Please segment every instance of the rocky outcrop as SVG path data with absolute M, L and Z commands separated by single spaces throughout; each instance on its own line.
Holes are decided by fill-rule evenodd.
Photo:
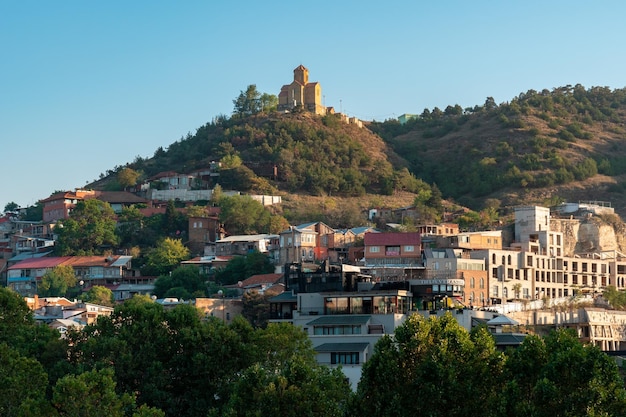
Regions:
M 626 236 L 624 232 L 624 226 L 622 222 L 607 222 L 598 217 L 587 217 L 582 219 L 568 218 L 569 219 L 552 218 L 550 226 L 552 231 L 563 232 L 564 244 L 564 256 L 571 256 L 578 254 L 616 250 L 622 252 L 626 251 Z

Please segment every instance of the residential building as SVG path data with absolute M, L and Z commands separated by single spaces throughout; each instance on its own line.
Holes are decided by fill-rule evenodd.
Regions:
M 364 236 L 364 265 L 372 276 L 377 278 L 403 280 L 415 275 L 416 270 L 423 269 L 421 249 L 421 238 L 419 232 L 385 232 L 383 233 L 366 233 Z
M 280 263 L 285 264 L 305 262 L 321 262 L 330 258 L 329 249 L 334 247 L 335 237 L 336 231 L 332 228 L 322 222 L 313 222 L 290 227 L 290 228 L 279 233 L 280 257 Z
M 378 280 L 367 274 L 360 267 L 344 264 L 337 265 L 324 262 L 315 270 L 308 270 L 301 264 L 287 264 L 285 271 L 285 292 L 270 299 L 270 316 L 273 322 L 289 322 L 304 329 L 313 345 L 318 363 L 334 367 L 340 366 L 354 388 L 359 380 L 362 366 L 374 352 L 374 345 L 384 335 L 391 335 L 411 314 L 440 315 L 452 310 L 418 310 L 414 299 L 420 292 L 418 280 Z M 476 319 L 488 320 L 494 317 L 494 312 L 458 309 L 453 316 L 469 331 Z
M 273 263 L 277 263 L 280 255 L 280 249 L 278 245 L 279 235 L 271 234 L 258 234 L 254 235 L 238 235 L 225 237 L 216 241 L 216 255 L 220 257 L 241 255 L 242 256 L 256 251 L 268 255 L 270 259 Z
M 201 255 L 206 254 L 206 250 L 207 246 L 215 245 L 215 242 L 223 238 L 225 234 L 225 232 L 217 216 L 205 215 L 207 216 L 189 216 L 188 223 L 188 232 L 189 240 L 187 245 L 192 255 Z
M 58 192 L 53 194 L 47 198 L 39 201 L 43 206 L 43 223 L 53 223 L 60 220 L 69 218 L 69 214 L 79 201 L 81 201 L 87 198 L 94 198 L 96 193 L 94 190 L 86 190 L 78 189 L 74 191 Z
M 123 283 L 130 284 L 152 284 L 153 277 L 146 277 L 136 276 L 131 267 L 132 256 L 75 256 L 28 258 L 8 267 L 7 278 L 7 286 L 25 296 L 31 296 L 37 293 L 37 288 L 43 276 L 47 272 L 58 266 L 71 266 L 79 284 L 85 290 L 94 285 L 106 286 L 112 289 Z

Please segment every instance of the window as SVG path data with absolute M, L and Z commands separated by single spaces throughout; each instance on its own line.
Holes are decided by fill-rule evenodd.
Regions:
M 475 279 L 476 278 L 472 277 L 470 279 L 470 288 L 475 288 Z
M 404 248 L 405 252 L 414 252 L 414 246 L 412 245 L 406 245 Z
M 370 253 L 379 253 L 380 251 L 380 247 L 376 246 L 373 246 L 369 248 Z
M 359 364 L 359 352 L 331 352 L 331 364 Z
M 481 278 L 480 281 L 480 289 L 484 289 L 485 282 L 484 284 L 484 278 Z
M 335 326 L 314 326 L 314 335 L 346 335 L 361 334 L 361 326 L 357 325 L 339 325 Z

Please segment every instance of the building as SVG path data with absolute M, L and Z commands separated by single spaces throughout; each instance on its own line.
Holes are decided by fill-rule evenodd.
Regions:
M 132 256 L 118 256 L 76 256 L 27 258 L 8 267 L 7 278 L 7 286 L 22 295 L 31 296 L 37 293 L 38 286 L 46 272 L 50 271 L 59 266 L 71 266 L 79 284 L 84 291 L 95 285 L 105 286 L 113 290 L 120 284 L 153 284 L 154 277 L 145 277 L 135 276 L 134 272 L 131 267 Z
M 364 238 L 364 265 L 368 271 L 368 273 L 377 278 L 403 280 L 415 274 L 416 269 L 424 269 L 422 264 L 421 241 L 421 235 L 417 232 L 386 232 L 384 233 L 365 233 Z
M 290 84 L 283 85 L 278 96 L 278 111 L 291 111 L 295 108 L 300 107 L 307 111 L 320 115 L 324 115 L 328 112 L 322 102 L 321 85 L 317 82 L 309 82 L 309 70 L 301 64 L 293 70 L 294 78 Z
M 420 309 L 415 302 L 420 293 L 420 284 L 429 285 L 418 280 L 387 281 L 374 279 L 359 267 L 345 264 L 336 265 L 325 262 L 314 270 L 308 270 L 301 264 L 290 264 L 285 266 L 285 292 L 270 299 L 270 317 L 272 322 L 289 322 L 304 329 L 313 345 L 318 363 L 334 367 L 340 366 L 354 388 L 360 379 L 362 366 L 374 352 L 374 346 L 381 337 L 392 334 L 412 314 L 441 315 L 452 311 L 447 309 L 427 310 Z M 476 322 L 489 320 L 495 316 L 493 312 L 464 309 L 456 309 L 453 317 L 469 331 Z

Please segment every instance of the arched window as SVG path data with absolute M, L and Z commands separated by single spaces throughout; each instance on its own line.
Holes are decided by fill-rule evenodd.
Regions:
M 480 278 L 480 289 L 484 289 L 484 278 Z
M 503 296 L 504 298 L 508 298 L 508 289 L 509 288 L 505 287 L 503 289 Z
M 476 278 L 472 277 L 470 279 L 470 288 L 474 288 L 475 286 L 475 279 Z
M 512 259 L 511 255 L 508 255 L 508 264 L 510 265 L 512 263 Z
M 495 252 L 492 256 L 492 263 L 495 264 L 496 262 L 496 256 Z
M 504 255 L 502 257 L 502 264 L 505 265 L 506 263 L 506 259 Z

